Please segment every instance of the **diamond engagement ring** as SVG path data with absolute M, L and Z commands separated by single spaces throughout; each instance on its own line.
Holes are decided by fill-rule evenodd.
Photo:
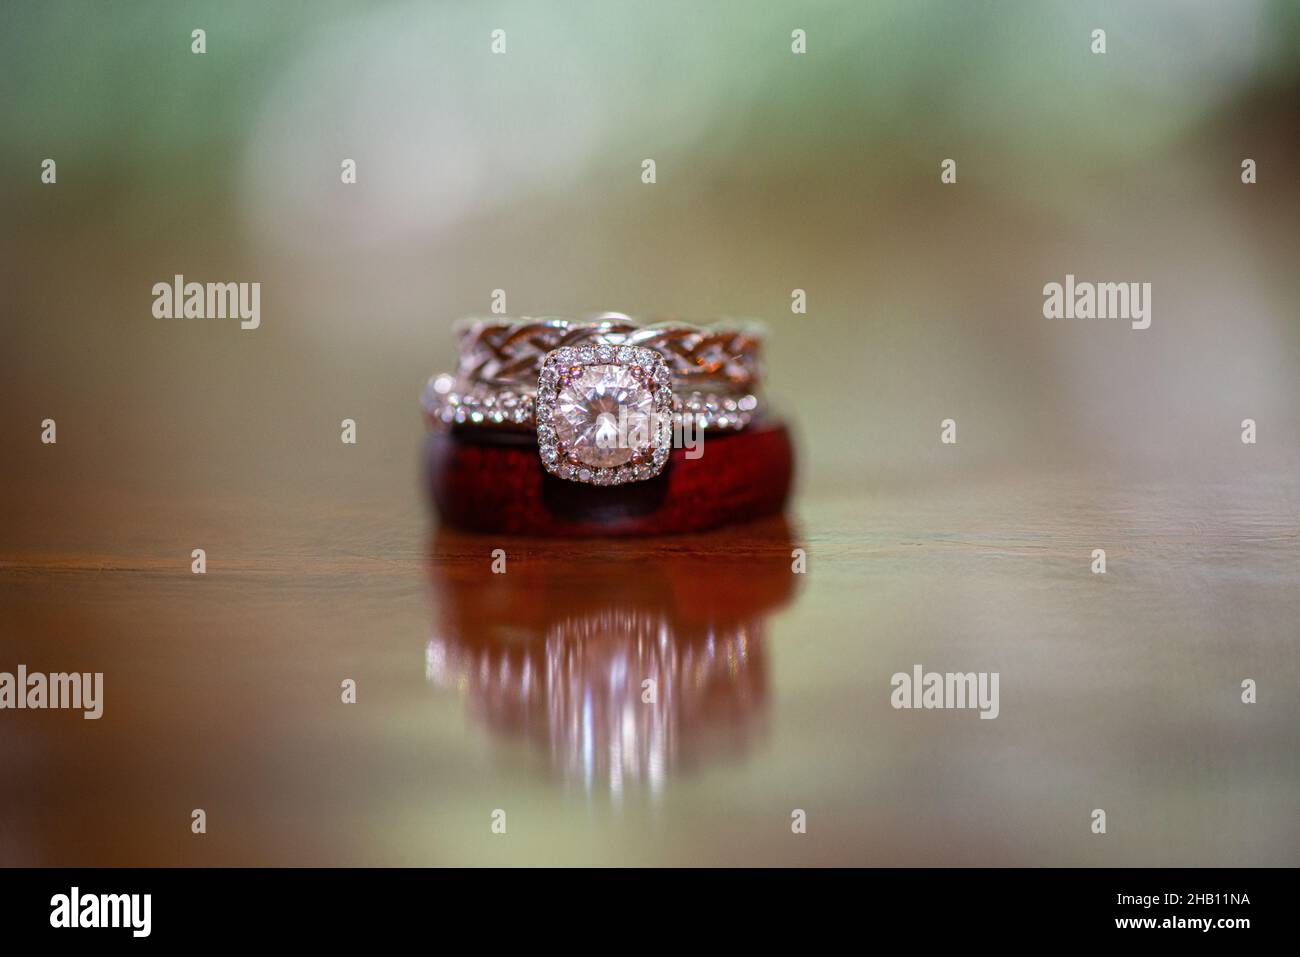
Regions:
M 550 473 L 562 479 L 611 486 L 655 477 L 663 470 L 673 445 L 695 430 L 739 431 L 759 416 L 761 328 L 752 323 L 699 326 L 667 321 L 641 326 L 625 315 L 609 313 L 583 321 L 556 318 L 474 319 L 457 324 L 461 353 L 456 374 L 436 375 L 425 388 L 422 405 L 432 425 L 536 432 L 540 461 Z

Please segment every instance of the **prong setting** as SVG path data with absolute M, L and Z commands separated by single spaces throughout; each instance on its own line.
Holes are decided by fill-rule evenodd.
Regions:
M 661 355 L 653 349 L 639 346 L 599 344 L 588 346 L 556 348 L 546 355 L 539 373 L 535 410 L 539 455 L 545 470 L 562 479 L 597 485 L 619 485 L 653 478 L 664 471 L 672 446 L 674 402 L 671 373 Z M 639 424 L 633 426 L 633 443 L 625 432 L 629 420 Z

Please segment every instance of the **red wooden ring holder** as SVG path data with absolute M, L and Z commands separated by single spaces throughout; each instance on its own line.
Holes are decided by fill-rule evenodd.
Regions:
M 473 531 L 544 536 L 637 536 L 697 532 L 781 512 L 788 498 L 794 472 L 794 454 L 788 430 L 781 422 L 764 422 L 738 433 L 709 435 L 704 441 L 700 458 L 688 459 L 684 448 L 675 448 L 663 473 L 653 479 L 617 486 L 599 486 L 566 481 L 547 474 L 539 459 L 534 435 L 478 429 L 436 430 L 430 433 L 427 451 L 428 478 L 432 499 L 446 525 Z

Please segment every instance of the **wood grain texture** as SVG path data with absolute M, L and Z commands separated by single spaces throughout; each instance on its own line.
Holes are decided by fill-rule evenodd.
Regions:
M 0 668 L 104 672 L 105 712 L 97 722 L 66 712 L 0 712 L 0 864 L 102 865 L 699 864 L 1293 865 L 1300 842 L 1296 629 L 1300 598 L 1295 479 L 1248 473 L 1230 485 L 1041 473 L 1002 480 L 862 485 L 848 493 L 803 492 L 790 513 L 691 536 L 581 538 L 482 534 L 444 528 L 427 515 L 422 482 L 364 497 L 311 482 L 224 490 L 208 485 L 162 497 L 143 485 L 104 488 L 82 473 L 13 493 L 12 502 L 62 504 L 14 510 L 0 543 Z M 890 705 L 890 675 L 914 667 L 1001 673 L 1001 715 L 991 722 L 968 712 L 897 711 Z M 1092 836 L 1086 811 L 1105 806 L 1122 841 Z M 487 829 L 494 807 L 510 811 L 510 840 Z M 809 834 L 791 839 L 789 811 L 809 810 Z M 209 835 L 189 834 L 191 808 L 208 810 Z M 190 573 L 191 546 L 208 548 L 207 575 Z M 1240 703 L 1240 680 L 1260 681 L 1260 704 Z M 1092 548 L 1107 548 L 1108 574 L 1090 573 Z M 340 702 L 342 679 L 357 681 L 357 704 Z M 656 680 L 657 707 L 641 701 L 645 679 Z M 806 550 L 807 574 L 791 567 L 794 548 Z M 506 574 L 492 572 L 496 548 L 508 554 Z M 410 478 L 423 477 L 414 433 Z

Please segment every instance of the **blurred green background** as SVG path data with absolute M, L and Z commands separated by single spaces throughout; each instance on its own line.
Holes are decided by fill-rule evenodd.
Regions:
M 406 460 L 419 427 L 416 397 L 425 376 L 452 363 L 451 320 L 488 310 L 492 289 L 505 289 L 511 314 L 756 315 L 771 324 L 771 391 L 803 429 L 810 487 L 932 478 L 957 462 L 962 470 L 1093 464 L 1201 469 L 1237 451 L 1240 419 L 1260 421 L 1259 461 L 1291 447 L 1300 421 L 1296 157 L 1300 79 L 1300 5 L 1293 3 L 525 3 L 7 4 L 3 12 L 3 377 L 6 443 L 24 439 L 46 415 L 80 437 L 61 451 L 101 470 L 142 481 L 163 463 L 175 478 L 248 482 L 252 471 L 294 484 L 305 462 L 331 460 L 341 417 L 357 419 L 363 439 L 336 480 L 390 494 L 412 477 L 379 464 Z M 1107 322 L 1050 323 L 1041 316 L 1043 285 L 1070 272 L 1082 279 L 1153 283 L 1154 322 L 1145 333 Z M 150 287 L 172 277 L 262 282 L 262 329 L 152 319 Z M 958 448 L 936 442 L 940 419 L 959 421 Z M 1258 161 L 1259 184 L 1240 184 L 1241 158 Z M 58 160 L 58 185 L 40 183 L 42 158 Z M 942 159 L 958 161 L 958 184 L 939 183 Z M 790 314 L 793 288 L 807 290 L 808 315 Z M 340 183 L 342 159 L 357 160 L 358 184 Z M 1108 53 L 1090 53 L 1090 31 L 1107 30 Z M 641 159 L 656 159 L 658 183 L 641 184 Z M 193 28 L 207 30 L 207 54 L 189 52 Z M 808 54 L 790 53 L 793 28 L 807 31 Z M 490 53 L 490 32 L 506 30 L 507 54 Z

